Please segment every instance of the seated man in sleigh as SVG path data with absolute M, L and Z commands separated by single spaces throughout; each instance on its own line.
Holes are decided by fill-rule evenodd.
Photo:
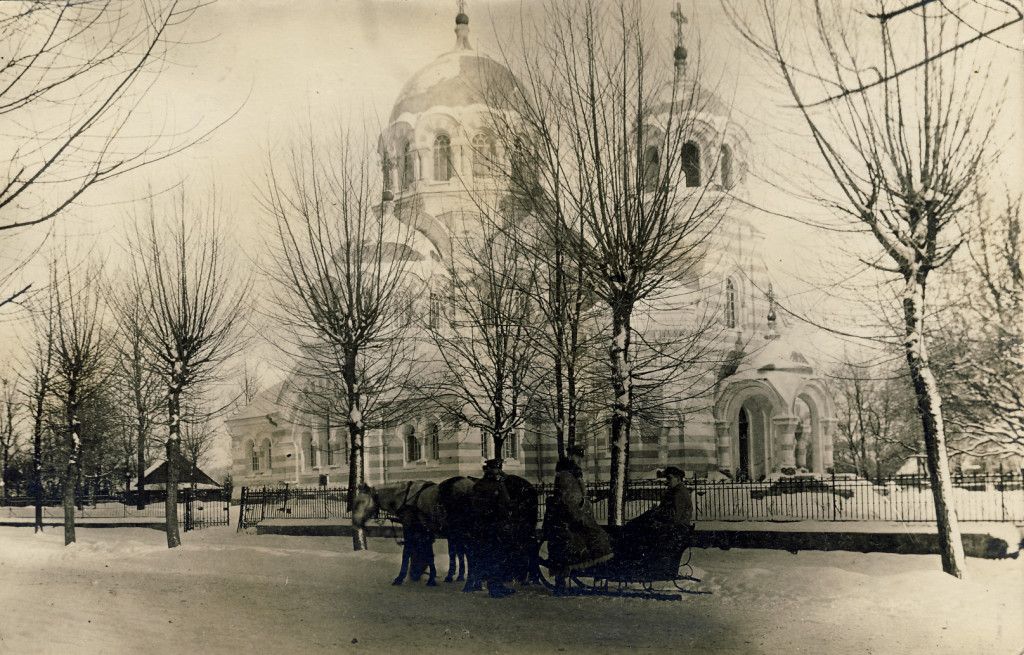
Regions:
M 616 568 L 620 570 L 626 567 L 648 570 L 654 560 L 664 558 L 674 559 L 674 565 L 678 565 L 678 553 L 688 545 L 692 530 L 693 509 L 690 493 L 684 483 L 685 473 L 673 465 L 657 472 L 657 477 L 666 479 L 666 486 L 659 504 L 625 524 L 615 537 L 614 547 Z

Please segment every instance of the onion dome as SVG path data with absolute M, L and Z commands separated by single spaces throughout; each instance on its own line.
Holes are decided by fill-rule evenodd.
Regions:
M 393 108 L 390 119 L 392 123 L 404 114 L 420 114 L 435 106 L 452 107 L 464 107 L 474 105 L 487 105 L 497 108 L 506 108 L 516 83 L 514 76 L 507 67 L 491 58 L 474 50 L 469 42 L 469 17 L 461 11 L 456 17 L 456 46 L 454 50 L 442 55 L 412 76 L 403 87 Z

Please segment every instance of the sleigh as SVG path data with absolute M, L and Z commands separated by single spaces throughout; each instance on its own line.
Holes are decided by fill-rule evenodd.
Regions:
M 617 540 L 619 529 L 611 526 L 605 526 L 616 548 L 611 560 L 582 569 L 568 572 L 564 587 L 557 587 L 553 573 L 543 551 L 538 559 L 540 566 L 540 581 L 557 595 L 590 595 L 639 598 L 655 600 L 682 600 L 682 594 L 708 594 L 694 586 L 702 581 L 695 577 L 693 568 L 690 563 L 692 552 L 693 526 L 681 528 L 669 535 L 651 540 L 641 548 L 627 548 Z

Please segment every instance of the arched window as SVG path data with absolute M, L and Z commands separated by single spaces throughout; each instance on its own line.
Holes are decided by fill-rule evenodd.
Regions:
M 271 443 L 269 439 L 264 439 L 262 444 L 261 451 L 259 458 L 260 460 L 261 470 L 265 470 L 272 473 L 273 469 Z
M 725 323 L 728 328 L 735 328 L 737 325 L 737 296 L 735 286 L 732 280 L 727 280 L 725 290 Z
M 447 181 L 451 179 L 454 174 L 454 168 L 450 138 L 444 134 L 440 134 L 435 138 L 433 147 L 434 163 L 434 179 L 438 181 Z
M 493 165 L 496 158 L 496 148 L 494 139 L 484 134 L 476 134 L 472 141 L 473 154 L 472 165 L 474 178 L 484 178 L 493 176 Z
M 302 437 L 302 445 L 306 460 L 306 464 L 307 470 L 312 470 L 316 465 L 316 445 L 311 434 L 305 433 Z
M 684 143 L 682 150 L 682 163 L 687 187 L 699 187 L 701 184 L 701 174 L 700 147 L 693 141 Z
M 412 150 L 411 142 L 407 141 L 403 143 L 401 158 L 401 187 L 403 190 L 411 187 L 415 179 L 414 164 L 415 153 Z
M 252 471 L 259 471 L 259 455 L 252 440 L 248 440 L 245 444 L 245 457 L 250 463 Z
M 406 451 L 406 462 L 412 462 L 419 461 L 422 457 L 420 442 L 415 432 L 415 428 L 409 425 L 406 429 L 405 439 Z
M 728 189 L 733 186 L 733 165 L 731 148 L 727 145 L 722 145 L 720 153 L 720 169 L 721 183 L 724 188 Z
M 326 462 L 327 466 L 334 466 L 334 445 L 330 438 L 330 432 L 326 431 L 322 437 L 321 446 L 325 454 Z
M 438 423 L 431 423 L 428 427 L 427 434 L 429 459 L 434 460 L 440 460 L 440 429 Z
M 513 431 L 506 438 L 503 444 L 503 450 L 502 455 L 503 459 L 518 459 L 519 449 L 519 435 L 517 431 Z
M 393 191 L 393 163 L 390 154 L 386 152 L 383 154 L 382 165 L 382 173 L 384 185 L 384 189 L 388 191 Z
M 646 148 L 644 152 L 643 163 L 644 168 L 642 172 L 643 178 L 643 186 L 645 191 L 653 191 L 657 189 L 660 173 L 660 154 L 657 146 L 651 145 Z

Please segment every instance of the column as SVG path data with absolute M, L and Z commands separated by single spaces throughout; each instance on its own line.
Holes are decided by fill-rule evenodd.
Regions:
M 785 416 L 783 417 L 776 417 L 772 419 L 773 430 L 776 443 L 776 463 L 780 472 L 791 476 L 796 471 L 795 448 L 795 431 L 800 422 L 799 417 Z
M 833 437 L 837 420 L 835 419 L 823 419 L 820 421 L 821 427 L 820 447 L 821 455 L 821 473 L 825 473 L 826 470 L 833 468 L 834 464 L 833 455 Z
M 732 457 L 730 423 L 729 421 L 715 420 L 716 438 L 716 445 L 718 464 L 719 469 L 725 471 L 732 471 L 733 467 L 733 461 Z

